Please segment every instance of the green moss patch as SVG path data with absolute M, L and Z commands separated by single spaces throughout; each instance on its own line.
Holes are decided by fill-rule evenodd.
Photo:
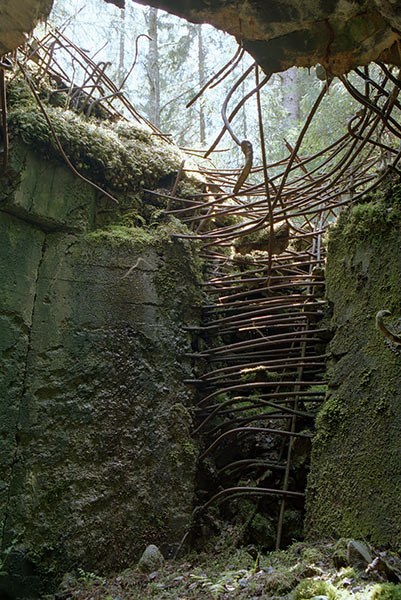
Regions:
M 77 170 L 99 184 L 117 192 L 135 191 L 143 187 L 154 187 L 156 183 L 174 175 L 184 157 L 177 147 L 152 134 L 144 129 L 126 121 L 113 122 L 94 118 L 87 119 L 71 110 L 44 102 L 50 120 L 65 152 Z M 11 138 L 19 137 L 26 143 L 35 147 L 37 151 L 46 156 L 62 157 L 44 116 L 36 103 L 28 86 L 22 78 L 16 78 L 8 86 L 9 111 L 8 116 L 9 129 Z M 42 97 L 47 95 L 43 91 L 44 83 L 42 87 Z
M 115 247 L 122 245 L 127 245 L 138 250 L 144 250 L 150 247 L 154 247 L 157 242 L 157 237 L 146 229 L 141 227 L 130 227 L 122 225 L 117 225 L 115 226 L 108 226 L 103 229 L 100 229 L 88 234 L 89 241 L 101 244 L 106 244 Z
M 362 242 L 370 242 L 374 248 L 379 248 L 381 237 L 392 229 L 393 226 L 400 222 L 401 212 L 401 184 L 390 184 L 386 189 L 377 191 L 363 200 L 362 202 L 353 205 L 342 213 L 335 226 L 331 231 L 329 235 L 329 241 L 332 245 L 337 243 L 341 240 L 349 249 L 354 248 Z

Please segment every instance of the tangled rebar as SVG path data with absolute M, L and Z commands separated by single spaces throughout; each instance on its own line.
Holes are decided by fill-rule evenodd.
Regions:
M 217 141 L 227 129 L 245 154 L 244 170 L 203 170 L 212 191 L 193 204 L 171 211 L 190 226 L 194 233 L 185 237 L 202 241 L 202 254 L 207 264 L 207 279 L 204 284 L 208 300 L 204 308 L 204 323 L 198 334 L 204 337 L 206 348 L 191 357 L 204 362 L 205 372 L 191 382 L 199 388 L 196 435 L 202 432 L 206 445 L 199 461 L 214 457 L 218 492 L 212 493 L 200 510 L 205 511 L 211 504 L 245 496 L 276 497 L 276 549 L 281 546 L 286 505 L 300 506 L 304 495 L 305 477 L 298 482 L 293 457 L 297 452 L 297 440 L 313 437 L 314 416 L 325 395 L 325 346 L 329 333 L 319 322 L 325 313 L 324 284 L 325 248 L 321 237 L 345 205 L 356 201 L 376 188 L 387 176 L 399 177 L 398 163 L 401 156 L 398 94 L 401 82 L 386 66 L 379 63 L 383 80 L 379 83 L 369 77 L 368 69 L 354 71 L 364 84 L 363 93 L 345 75 L 341 80 L 346 89 L 363 107 L 349 122 L 347 133 L 315 155 L 301 158 L 299 154 L 304 137 L 330 85 L 330 80 L 325 82 L 307 118 L 294 147 L 284 140 L 289 156 L 278 163 L 267 165 L 260 98 L 260 91 L 269 76 L 259 83 L 258 68 L 254 65 L 255 77 L 257 101 L 262 164 L 254 167 L 247 158 L 244 144 L 231 132 L 230 121 L 242 102 L 226 117 L 225 113 L 232 89 L 223 106 L 224 127 Z M 252 448 L 245 438 L 254 438 Z M 253 174 L 252 183 L 246 181 Z
M 322 236 L 344 206 L 356 201 L 374 189 L 390 176 L 399 177 L 401 126 L 399 121 L 401 80 L 385 65 L 378 63 L 382 81 L 370 78 L 368 69 L 355 69 L 354 77 L 362 83 L 363 91 L 348 75 L 340 78 L 345 88 L 360 104 L 360 109 L 348 123 L 348 131 L 327 147 L 311 156 L 301 156 L 301 147 L 307 130 L 330 86 L 330 78 L 323 84 L 294 146 L 284 140 L 287 157 L 273 164 L 267 164 L 260 94 L 270 75 L 260 81 L 258 67 L 253 64 L 234 84 L 223 105 L 223 128 L 206 154 L 210 155 L 227 130 L 242 150 L 245 163 L 241 169 L 217 169 L 212 166 L 200 166 L 197 171 L 206 183 L 205 190 L 194 198 L 183 199 L 175 196 L 179 178 L 195 169 L 182 163 L 170 194 L 164 194 L 167 213 L 181 219 L 188 227 L 188 233 L 176 235 L 201 242 L 201 255 L 205 261 L 203 326 L 186 328 L 194 333 L 194 350 L 189 356 L 193 359 L 196 376 L 186 382 L 197 389 L 196 423 L 193 435 L 202 437 L 204 447 L 198 461 L 207 465 L 214 478 L 214 487 L 199 511 L 204 512 L 213 503 L 245 497 L 276 498 L 276 547 L 280 548 L 286 505 L 303 506 L 305 478 L 297 479 L 294 457 L 298 460 L 313 435 L 314 416 L 325 395 L 325 344 L 329 333 L 321 321 L 325 313 L 324 284 L 325 249 Z M 107 118 L 133 119 L 147 125 L 153 134 L 171 140 L 137 112 L 119 87 L 106 75 L 107 63 L 97 63 L 59 31 L 49 32 L 44 38 L 30 43 L 16 53 L 14 60 L 28 81 L 39 105 L 46 112 L 35 90 L 40 80 L 48 75 L 66 95 L 66 109 L 70 106 L 88 118 L 100 111 Z M 231 126 L 234 116 L 251 95 L 256 95 L 258 115 L 261 164 L 254 164 L 254 143 L 239 140 Z M 227 108 L 234 91 L 246 77 L 255 77 L 255 87 L 227 114 Z M 239 49 L 235 56 L 204 86 L 194 100 L 209 87 L 219 84 L 238 64 L 243 52 Z M 6 107 L 3 76 L 0 80 L 3 141 L 3 168 L 7 161 Z M 69 57 L 74 67 L 75 77 L 68 76 L 58 57 L 60 52 Z M 27 66 L 32 61 L 36 64 L 35 81 L 30 77 Z

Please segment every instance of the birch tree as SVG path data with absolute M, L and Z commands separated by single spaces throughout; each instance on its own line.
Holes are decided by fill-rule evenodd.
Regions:
M 160 128 L 160 71 L 159 58 L 158 35 L 158 9 L 151 7 L 145 12 L 145 17 L 147 25 L 147 32 L 150 38 L 149 42 L 146 66 L 146 71 L 149 84 L 148 115 L 149 120 L 156 126 Z

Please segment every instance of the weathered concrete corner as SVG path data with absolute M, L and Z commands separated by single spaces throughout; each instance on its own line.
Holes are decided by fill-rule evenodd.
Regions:
M 0 55 L 15 49 L 26 41 L 26 35 L 32 31 L 39 20 L 47 18 L 50 12 L 52 6 L 53 0 L 13 0 L 13 3 L 8 0 L 0 0 Z

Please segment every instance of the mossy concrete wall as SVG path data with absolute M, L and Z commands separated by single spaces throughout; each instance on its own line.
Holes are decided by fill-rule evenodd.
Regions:
M 190 437 L 192 392 L 183 380 L 191 376 L 191 367 L 184 354 L 190 350 L 190 340 L 182 325 L 196 324 L 198 295 L 196 258 L 189 243 L 172 239 L 165 225 L 146 230 L 115 225 L 104 230 L 97 228 L 97 192 L 77 178 L 61 163 L 42 159 L 24 145 L 14 145 L 11 176 L 2 180 L 0 222 L 0 265 L 2 288 L 0 311 L 0 416 L 0 513 L 3 559 L 0 593 L 23 597 L 27 590 L 39 590 L 65 570 L 76 567 L 101 573 L 133 564 L 149 542 L 159 544 L 165 552 L 177 545 L 187 528 L 192 510 L 196 449 Z
M 313 443 L 311 470 L 307 491 L 307 509 L 306 530 L 311 537 L 328 537 L 351 536 L 401 549 L 401 352 L 387 342 L 383 334 L 375 328 L 375 314 L 382 309 L 391 310 L 393 317 L 388 320 L 396 332 L 401 326 L 401 187 L 393 186 L 389 191 L 352 208 L 342 215 L 329 237 L 327 271 L 327 296 L 332 309 L 331 325 L 334 335 L 329 347 L 328 381 L 329 391 L 317 421 L 317 433 Z

